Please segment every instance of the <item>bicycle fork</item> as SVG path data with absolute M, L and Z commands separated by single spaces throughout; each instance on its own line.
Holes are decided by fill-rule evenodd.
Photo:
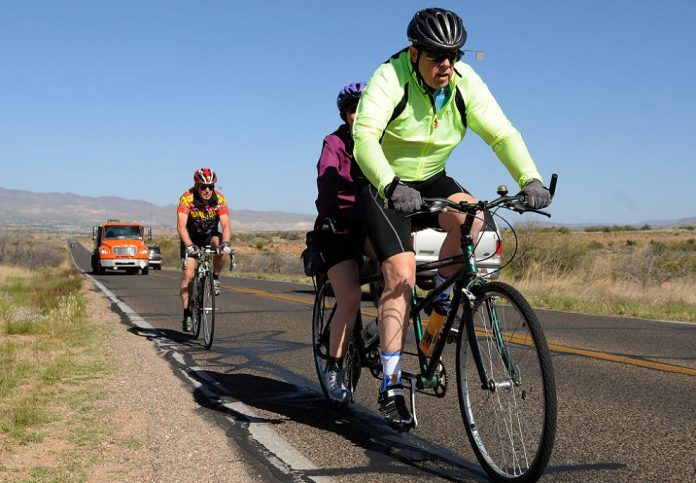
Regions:
M 487 315 L 490 322 L 490 327 L 486 326 L 481 330 L 485 331 L 487 337 L 489 331 L 492 333 L 496 351 L 500 357 L 510 379 L 497 383 L 492 374 L 489 377 L 484 366 L 478 342 L 474 320 L 472 318 L 467 325 L 467 332 L 469 340 L 469 344 L 477 369 L 481 383 L 481 388 L 485 390 L 494 391 L 511 388 L 513 383 L 516 385 L 521 385 L 521 379 L 510 357 L 501 329 L 497 311 L 493 300 L 488 299 L 484 302 Z

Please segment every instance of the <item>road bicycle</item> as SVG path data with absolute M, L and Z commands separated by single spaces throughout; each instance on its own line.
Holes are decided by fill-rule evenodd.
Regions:
M 499 186 L 497 198 L 491 202 L 459 203 L 444 199 L 423 199 L 425 209 L 412 215 L 456 211 L 466 215 L 461 228 L 461 255 L 419 265 L 418 272 L 459 264 L 457 272 L 425 297 L 419 297 L 414 288 L 409 316 L 413 323 L 418 372 L 401 371 L 404 384 L 409 387 L 411 410 L 417 427 L 415 392 L 427 392 L 443 398 L 447 389 L 448 376 L 441 357 L 447 345 L 456 342 L 456 381 L 460 411 L 469 441 L 479 463 L 494 481 L 534 481 L 540 477 L 549 461 L 555 439 L 556 419 L 556 389 L 551 358 L 541 325 L 530 305 L 516 289 L 504 282 L 491 282 L 478 272 L 474 253 L 475 243 L 470 233 L 476 213 L 486 209 L 496 212 L 500 207 L 520 213 L 533 212 L 551 216 L 545 212 L 527 207 L 521 194 L 508 196 L 506 186 Z M 373 321 L 363 325 L 360 311 L 343 360 L 345 382 L 354 395 L 364 366 L 374 377 L 381 378 L 382 367 L 379 354 L 379 343 Z M 312 342 L 316 371 L 324 394 L 328 397 L 325 376 L 331 322 L 336 306 L 330 281 L 317 288 L 313 312 Z M 420 346 L 425 335 L 420 312 L 434 305 L 440 294 L 453 286 L 451 302 L 442 327 L 426 354 Z M 381 273 L 359 278 L 362 286 L 384 279 Z M 550 189 L 553 197 L 557 176 L 553 174 Z
M 201 329 L 203 333 L 203 345 L 206 349 L 210 349 L 213 341 L 215 326 L 215 300 L 216 296 L 213 275 L 213 258 L 218 252 L 210 246 L 196 247 L 193 255 L 197 260 L 197 266 L 195 276 L 190 288 L 189 306 L 192 322 L 191 331 L 196 339 L 200 336 Z M 236 267 L 236 258 L 233 251 L 230 255 L 230 271 Z

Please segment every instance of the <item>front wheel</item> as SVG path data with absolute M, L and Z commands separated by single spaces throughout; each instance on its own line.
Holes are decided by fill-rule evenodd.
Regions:
M 190 285 L 189 300 L 189 307 L 191 311 L 191 320 L 192 324 L 191 331 L 195 339 L 199 337 L 201 324 L 201 301 L 199 295 L 201 291 L 201 284 L 197 275 Z
M 203 282 L 202 304 L 201 311 L 201 323 L 203 334 L 203 344 L 206 349 L 210 349 L 212 345 L 215 325 L 215 294 L 213 278 L 213 273 L 209 270 Z
M 494 481 L 535 481 L 540 477 L 550 458 L 554 442 L 556 423 L 556 396 L 553 370 L 549 350 L 538 319 L 526 300 L 517 290 L 503 283 L 493 282 L 472 289 L 475 299 L 472 304 L 467 297 L 462 297 L 462 327 L 460 331 L 457 350 L 457 380 L 460 408 L 470 442 L 479 462 Z
M 327 370 L 330 345 L 330 328 L 336 309 L 336 300 L 330 283 L 327 281 L 318 287 L 313 309 L 312 338 L 312 346 L 316 372 L 322 391 L 327 399 L 330 400 L 327 384 Z M 359 330 L 354 330 L 348 343 L 343 358 L 344 381 L 351 394 L 354 396 L 361 373 L 361 359 L 355 335 Z M 356 327 L 359 329 L 360 325 L 356 319 Z

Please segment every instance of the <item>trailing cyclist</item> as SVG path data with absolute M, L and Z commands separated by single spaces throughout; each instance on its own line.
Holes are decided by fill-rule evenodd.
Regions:
M 181 196 L 177 210 L 177 229 L 180 239 L 180 251 L 183 271 L 180 288 L 180 295 L 183 308 L 182 331 L 188 331 L 191 326 L 191 312 L 189 308 L 189 288 L 195 274 L 196 260 L 190 256 L 195 253 L 195 246 L 203 247 L 209 245 L 215 249 L 220 249 L 220 253 L 215 256 L 213 261 L 214 283 L 216 295 L 220 294 L 218 277 L 223 267 L 225 255 L 232 252 L 230 242 L 231 232 L 228 206 L 223 195 L 214 189 L 217 178 L 216 172 L 208 168 L 200 168 L 193 173 L 194 185 Z M 222 234 L 218 228 L 220 224 L 222 228 Z
M 324 138 L 322 150 L 317 166 L 318 175 L 317 180 L 318 196 L 316 200 L 318 215 L 315 226 L 318 248 L 336 299 L 336 311 L 330 330 L 329 356 L 325 374 L 327 393 L 332 402 L 345 406 L 351 401 L 352 396 L 344 381 L 343 358 L 349 338 L 352 332 L 361 300 L 358 261 L 362 256 L 366 243 L 366 237 L 355 202 L 355 188 L 353 178 L 360 172 L 353 158 L 353 142 L 351 131 L 356 110 L 365 82 L 357 82 L 347 85 L 338 92 L 337 105 L 343 123 L 335 131 Z
M 411 45 L 395 54 L 376 70 L 368 82 L 358 107 L 353 129 L 355 159 L 367 179 L 356 180 L 356 195 L 368 235 L 382 264 L 385 286 L 379 306 L 379 330 L 384 377 L 378 399 L 380 411 L 388 424 L 399 432 L 413 428 L 413 418 L 406 405 L 400 374 L 401 360 L 412 290 L 415 283 L 415 259 L 410 240 L 412 230 L 428 226 L 439 226 L 448 232 L 440 253 L 441 258 L 460 254 L 460 226 L 465 218 L 462 214 L 447 213 L 411 220 L 402 217 L 419 209 L 422 197 L 440 197 L 458 201 L 476 202 L 475 198 L 445 173 L 445 165 L 453 149 L 461 142 L 468 127 L 488 143 L 527 196 L 528 206 L 541 209 L 550 203 L 551 198 L 519 132 L 512 126 L 483 82 L 470 66 L 459 60 L 467 35 L 460 16 L 445 9 L 429 8 L 417 12 L 408 25 L 407 34 Z M 437 285 L 457 270 L 451 265 L 436 275 Z M 471 231 L 475 241 L 483 223 L 480 215 Z M 443 292 L 443 303 L 450 294 Z

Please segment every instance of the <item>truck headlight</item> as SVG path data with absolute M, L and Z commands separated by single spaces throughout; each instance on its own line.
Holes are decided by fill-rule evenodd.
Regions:
M 110 250 L 108 248 L 104 247 L 102 248 L 100 248 L 99 253 L 102 254 L 106 255 L 110 253 Z

